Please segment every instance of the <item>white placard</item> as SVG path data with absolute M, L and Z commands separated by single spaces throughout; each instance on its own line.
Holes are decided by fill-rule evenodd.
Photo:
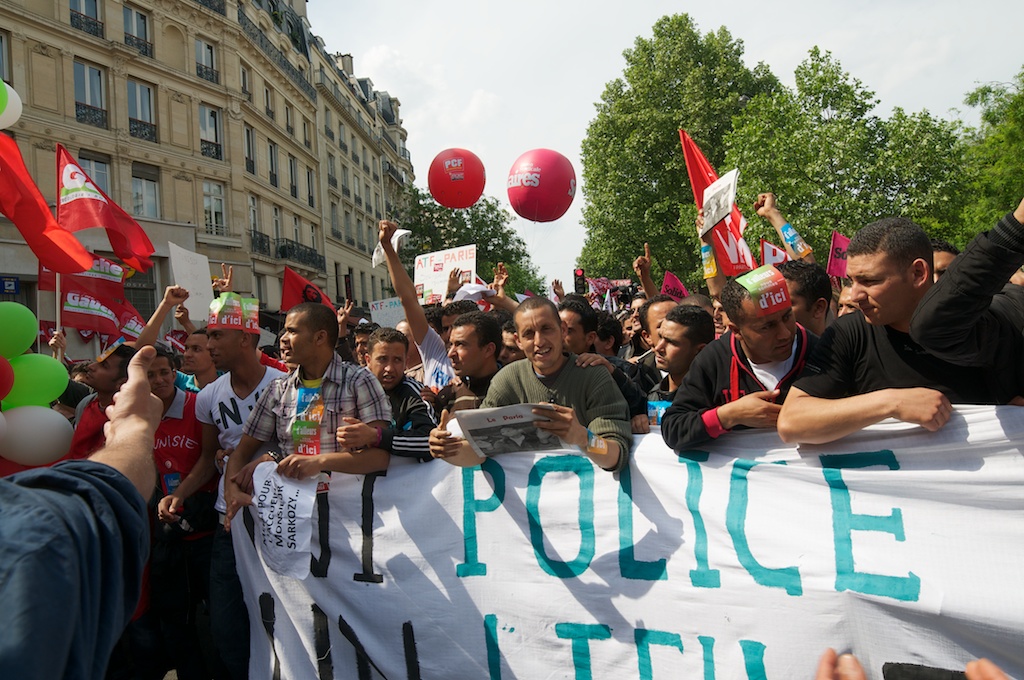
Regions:
M 382 300 L 372 301 L 370 304 L 370 312 L 372 321 L 383 327 L 395 328 L 397 324 L 406 318 L 405 312 L 399 297 L 394 297 Z
M 735 202 L 738 176 L 738 169 L 733 169 L 721 177 L 705 189 L 703 196 L 703 206 L 704 226 L 701 231 L 701 236 L 729 215 Z
M 204 324 L 209 315 L 210 305 L 213 301 L 212 278 L 208 259 L 206 255 L 187 250 L 173 243 L 168 243 L 169 255 L 173 284 L 183 287 L 189 291 L 189 297 L 185 302 L 185 306 L 189 313 L 190 320 Z
M 414 282 L 423 302 L 428 303 L 443 300 L 446 294 L 449 272 L 456 268 L 469 273 L 468 277 L 463 274 L 462 283 L 475 281 L 476 271 L 476 244 L 471 244 L 417 256 L 415 261 Z
M 310 574 L 309 550 L 312 532 L 312 517 L 318 482 L 316 477 L 300 480 L 283 477 L 277 473 L 277 463 L 265 462 L 258 465 L 253 475 L 253 503 L 258 519 L 259 550 L 263 562 L 276 573 L 302 580 Z
M 231 525 L 238 568 L 251 618 L 251 679 L 271 678 L 279 664 L 280 677 L 324 677 L 318 669 L 333 668 L 334 677 L 357 677 L 358 667 L 376 666 L 386 678 L 708 678 L 811 678 L 825 648 L 856 652 L 874 679 L 888 661 L 962 670 L 968 660 L 987 655 L 1013 677 L 1024 676 L 1024 575 L 1024 422 L 1018 407 L 960 407 L 938 433 L 890 420 L 828 446 L 789 447 L 770 431 L 729 432 L 700 450 L 675 453 L 665 446 L 657 430 L 636 438 L 630 467 L 616 476 L 598 469 L 585 457 L 557 452 L 504 454 L 467 469 L 393 457 L 386 475 L 333 475 L 329 493 L 319 495 L 310 550 L 311 575 L 303 581 L 282 577 L 259 562 L 252 518 Z

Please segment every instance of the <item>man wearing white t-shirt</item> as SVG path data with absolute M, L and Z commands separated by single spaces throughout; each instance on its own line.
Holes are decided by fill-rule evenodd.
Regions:
M 208 461 L 217 459 L 218 469 L 223 472 L 223 455 L 231 453 L 241 438 L 244 426 L 259 397 L 273 381 L 287 374 L 261 363 L 257 349 L 259 337 L 258 326 L 253 318 L 240 330 L 223 315 L 212 314 L 207 329 L 209 351 L 217 371 L 228 371 L 199 392 L 196 403 L 196 417 L 203 425 L 202 457 Z M 224 501 L 224 479 L 220 478 L 216 508 L 221 515 L 221 525 L 216 526 L 211 554 L 210 603 L 211 628 L 214 632 L 214 644 L 220 661 L 231 678 L 248 678 L 249 620 L 236 568 L 231 537 L 222 526 L 226 507 Z M 194 490 L 185 488 L 185 479 L 175 494 L 183 500 Z
M 718 339 L 708 344 L 694 359 L 661 423 L 662 434 L 666 444 L 678 451 L 694 447 L 736 428 L 775 428 L 781 405 L 793 382 L 800 376 L 807 358 L 818 338 L 796 323 L 785 279 L 773 266 L 767 265 L 727 283 L 720 297 L 730 329 Z
M 456 377 L 444 341 L 430 326 L 415 290 L 415 285 L 402 265 L 399 257 L 392 244 L 392 238 L 397 228 L 397 223 L 385 220 L 379 223 L 379 238 L 385 254 L 388 268 L 393 287 L 402 304 L 411 333 L 411 339 L 415 342 L 423 363 L 423 384 L 435 392 L 444 387 Z

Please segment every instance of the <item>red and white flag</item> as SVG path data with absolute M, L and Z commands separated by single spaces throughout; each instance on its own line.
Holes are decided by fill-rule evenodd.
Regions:
M 137 340 L 147 323 L 138 310 L 129 302 L 126 300 L 119 304 L 111 306 L 117 314 L 120 332 L 127 340 Z
M 64 274 L 70 274 L 87 270 L 93 265 L 94 257 L 81 244 L 74 235 L 60 225 L 54 217 L 47 202 L 30 176 L 15 140 L 0 132 L 0 212 L 11 220 L 41 264 L 54 271 Z
M 776 265 L 791 259 L 785 250 L 776 246 L 765 239 L 761 239 L 761 259 L 762 265 Z
M 85 229 L 101 227 L 105 228 L 112 250 L 124 263 L 144 273 L 153 265 L 150 259 L 155 249 L 142 227 L 126 212 L 97 187 L 62 145 L 57 144 L 57 217 L 60 224 L 69 231 L 74 232 Z
M 97 255 L 91 268 L 81 273 L 66 275 L 62 282 L 62 288 L 81 290 L 91 293 L 104 299 L 124 299 L 123 283 L 125 271 L 123 267 L 117 263 Z M 39 291 L 56 291 L 56 279 L 55 272 L 39 263 Z
M 100 300 L 95 296 L 87 292 L 74 290 L 67 290 L 62 293 L 61 299 L 62 309 L 62 325 L 82 331 L 94 331 L 102 335 L 119 336 L 121 325 L 117 312 L 112 309 L 111 304 Z

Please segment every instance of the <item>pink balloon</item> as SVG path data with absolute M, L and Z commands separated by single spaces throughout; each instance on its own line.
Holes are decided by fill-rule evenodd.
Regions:
M 514 163 L 508 177 L 507 188 L 510 203 L 515 212 L 525 219 L 537 222 L 548 222 L 556 220 L 566 213 L 572 202 L 576 191 L 576 182 L 575 175 L 571 162 L 563 155 L 555 151 L 547 149 L 534 149 L 523 154 Z
M 14 383 L 15 379 L 13 368 L 6 358 L 0 356 L 0 399 L 5 398 L 9 393 Z
M 443 206 L 454 209 L 468 208 L 477 202 L 482 194 L 486 180 L 485 170 L 481 160 L 472 152 L 464 149 L 452 148 L 440 152 L 433 160 L 428 171 L 428 188 L 434 199 Z

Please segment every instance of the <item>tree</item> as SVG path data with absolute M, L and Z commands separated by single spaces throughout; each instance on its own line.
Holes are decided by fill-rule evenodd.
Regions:
M 662 17 L 653 27 L 653 38 L 638 37 L 632 49 L 624 51 L 626 65 L 623 76 L 608 83 L 582 145 L 585 243 L 578 263 L 591 273 L 616 278 L 632 275 L 631 263 L 649 241 L 659 269 L 670 269 L 690 285 L 699 282 L 699 248 L 693 222 L 696 213 L 677 130 L 686 129 L 717 168 L 725 158 L 724 138 L 747 99 L 778 90 L 778 81 L 762 63 L 750 70 L 743 62 L 743 44 L 723 28 L 702 35 L 688 14 Z
M 401 251 L 403 264 L 412 276 L 416 256 L 427 253 L 473 243 L 477 246 L 477 274 L 489 283 L 494 268 L 498 262 L 504 262 L 509 272 L 509 282 L 506 288 L 511 292 L 521 292 L 527 288 L 537 291 L 545 289 L 544 282 L 530 259 L 526 244 L 510 225 L 512 220 L 511 215 L 502 207 L 497 199 L 485 196 L 470 208 L 458 210 L 446 208 L 437 203 L 428 193 L 410 185 L 402 200 L 400 227 L 411 230 L 410 241 Z
M 784 214 L 825 263 L 832 229 L 849 236 L 863 226 L 887 215 L 902 215 L 916 221 L 934 235 L 956 242 L 964 241 L 962 213 L 969 196 L 962 124 L 933 118 L 927 111 L 909 114 L 897 108 L 888 120 L 871 113 L 879 101 L 860 81 L 850 76 L 830 54 L 815 47 L 795 71 L 796 90 L 785 88 L 753 98 L 733 122 L 733 129 L 726 137 L 726 168 L 740 168 L 739 204 L 743 207 L 751 205 L 759 192 L 771 191 L 778 196 Z M 771 240 L 775 231 L 756 218 L 748 208 L 748 242 L 754 250 L 761 237 Z
M 999 218 L 1018 204 L 1024 189 L 1024 67 L 1011 84 L 986 84 L 976 89 L 967 96 L 965 103 L 981 110 L 981 124 L 979 129 L 970 131 L 970 147 L 968 155 L 972 169 L 972 200 L 965 210 L 965 223 L 975 231 L 987 229 Z

